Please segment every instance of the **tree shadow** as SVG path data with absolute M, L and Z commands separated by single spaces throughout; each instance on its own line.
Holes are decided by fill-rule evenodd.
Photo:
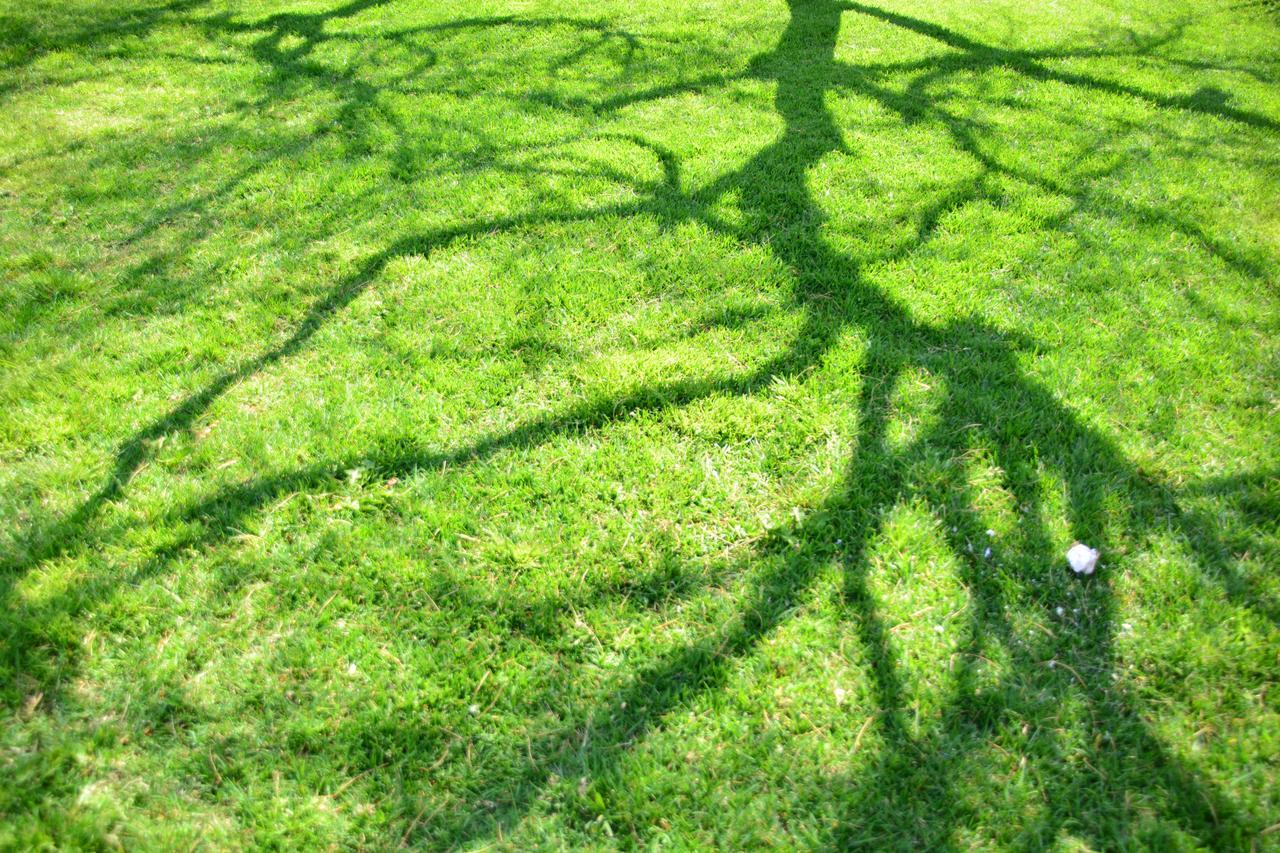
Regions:
M 206 4 L 207 0 L 171 0 L 163 3 L 131 8 L 127 3 L 115 13 L 104 18 L 99 10 L 95 9 L 91 21 L 82 26 L 70 26 L 60 30 L 44 19 L 41 29 L 31 28 L 28 23 L 14 18 L 4 18 L 1 31 L 7 44 L 12 50 L 12 55 L 2 66 L 7 69 L 22 68 L 53 52 L 68 50 L 99 48 L 104 42 L 111 44 L 124 38 L 145 36 L 153 29 L 164 24 L 180 13 L 187 12 Z M 74 11 L 68 10 L 68 16 L 74 15 Z
M 865 95 L 904 122 L 934 121 L 983 173 L 920 211 L 913 238 L 898 250 L 907 255 L 934 237 L 946 212 L 984 198 L 988 177 L 1003 177 L 1071 198 L 1075 206 L 1103 206 L 1125 220 L 1150 220 L 1182 233 L 1241 274 L 1264 279 L 1261 262 L 1224 245 L 1193 222 L 1007 165 L 985 151 L 971 124 L 928 92 L 944 75 L 1003 67 L 1030 79 L 1214 117 L 1270 133 L 1280 129 L 1276 121 L 1205 93 L 1171 97 L 1047 65 L 1052 56 L 996 48 L 935 24 L 860 3 L 789 0 L 790 18 L 774 49 L 754 59 L 742 74 L 717 74 L 605 99 L 589 109 L 608 114 L 642 102 L 748 79 L 771 83 L 782 132 L 744 165 L 699 188 L 686 188 L 676 155 L 637 136 L 628 141 L 657 160 L 663 176 L 640 186 L 641 201 L 580 210 L 534 212 L 400 239 L 375 253 L 310 307 L 286 339 L 226 372 L 139 431 L 119 448 L 105 483 L 69 515 L 29 534 L 14 559 L 4 562 L 3 600 L 25 572 L 59 555 L 92 545 L 94 520 L 106 504 L 119 500 L 161 437 L 186 432 L 228 390 L 301 351 L 328 321 L 374 284 L 394 259 L 431 253 L 483 234 L 616 216 L 650 215 L 669 228 L 691 220 L 748 245 L 763 245 L 791 271 L 802 322 L 783 354 L 742 372 L 647 385 L 625 395 L 595 400 L 448 451 L 370 449 L 232 486 L 171 515 L 202 528 L 137 568 L 129 583 L 163 571 L 173 552 L 219 542 L 279 495 L 318 487 L 359 462 L 387 476 L 465 464 L 649 412 L 673 410 L 712 396 L 750 396 L 777 380 L 818 367 L 850 328 L 865 334 L 855 453 L 841 482 L 807 519 L 771 535 L 741 562 L 754 570 L 747 599 L 730 625 L 678 647 L 632 675 L 603 700 L 567 710 L 565 722 L 528 747 L 529 759 L 495 771 L 488 784 L 511 793 L 494 807 L 408 823 L 405 839 L 463 844 L 512 831 L 534 804 L 549 777 L 608 776 L 636 742 L 684 704 L 724 685 L 734 662 L 748 656 L 783 623 L 825 565 L 839 565 L 845 616 L 868 658 L 878 747 L 874 775 L 813 785 L 812 797 L 837 801 L 844 815 L 828 841 L 837 847 L 883 843 L 890 819 L 909 815 L 893 841 L 913 846 L 948 847 L 969 815 L 953 796 L 967 751 L 977 750 L 994 719 L 1049 702 L 1078 702 L 1085 710 L 1083 766 L 1046 759 L 1037 769 L 1046 806 L 1023 840 L 1047 844 L 1068 831 L 1101 848 L 1113 845 L 1131 816 L 1129 795 L 1161 802 L 1163 820 L 1209 845 L 1241 844 L 1262 828 L 1166 749 L 1116 682 L 1114 603 L 1106 576 L 1069 587 L 1049 525 L 1039 478 L 1047 471 L 1064 484 L 1070 534 L 1113 553 L 1135 548 L 1161 532 L 1176 532 L 1192 545 L 1196 567 L 1235 600 L 1277 621 L 1277 605 L 1232 582 L 1224 565 L 1231 552 L 1206 521 L 1182 509 L 1176 497 L 1025 373 L 1018 354 L 1033 343 L 976 319 L 931 324 L 868 282 L 858 264 L 823 238 L 824 211 L 808 190 L 807 176 L 822 159 L 848 150 L 826 100 L 833 91 Z M 888 511 L 917 500 L 952 523 L 946 538 L 972 599 L 942 722 L 919 735 L 904 717 L 905 690 L 894 639 L 869 581 L 871 551 Z M 902 93 L 882 85 L 879 69 L 854 66 L 834 58 L 840 25 L 849 12 L 922 35 L 956 51 L 920 64 L 921 75 Z M 252 26 L 214 20 L 209 26 L 263 33 L 250 49 L 285 91 L 307 76 L 332 80 L 331 71 L 306 59 L 318 40 L 335 37 L 324 25 L 377 4 L 360 0 L 327 13 L 278 15 Z M 978 501 L 958 460 L 978 446 L 991 447 L 1002 482 L 1024 514 L 1011 543 L 1023 566 L 1044 566 L 1039 577 L 1003 577 L 969 548 L 985 536 Z M 910 370 L 936 378 L 942 389 L 933 426 L 901 448 L 889 440 L 894 390 Z M 1046 596 L 1027 590 L 1037 580 L 1056 594 L 1078 594 L 1086 614 L 1072 632 L 1027 643 L 1006 617 L 1010 605 L 1044 613 Z M 994 648 L 1010 663 L 992 701 L 974 689 L 972 661 L 995 656 Z M 369 85 L 341 77 L 351 122 L 378 97 Z M 33 670 L 39 637 L 14 636 L 7 653 Z M 474 19 L 436 28 L 541 25 L 517 19 Z M 736 199 L 743 221 L 730 225 L 715 210 L 726 198 Z M 563 54 L 567 64 L 598 48 L 595 41 Z M 89 604 L 110 592 L 106 586 L 75 597 Z M 595 21 L 582 26 L 607 41 L 612 32 Z M 931 796 L 906 799 L 912 778 Z M 68 611 L 69 599 L 44 603 L 50 613 Z M 438 748 L 440 733 L 423 731 L 423 742 Z M 1051 732 L 1043 752 L 1061 755 Z M 1111 508 L 1117 497 L 1130 508 L 1118 516 Z

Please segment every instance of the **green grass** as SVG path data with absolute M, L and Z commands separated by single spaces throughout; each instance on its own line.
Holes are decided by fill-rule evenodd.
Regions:
M 757 847 L 1267 848 L 1280 839 L 1280 22 L 1273 5 L 1222 0 L 650 2 L 327 0 L 286 5 L 246 0 L 0 2 L 0 847 Z M 1103 550 L 1099 574 L 1076 579 L 1062 556 L 1075 539 Z

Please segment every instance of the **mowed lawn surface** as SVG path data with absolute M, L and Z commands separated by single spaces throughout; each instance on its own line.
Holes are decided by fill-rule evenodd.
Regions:
M 1 0 L 0 37 L 0 847 L 759 847 L 1265 848 L 1280 843 L 1280 13 L 1269 5 L 1195 0 L 868 0 L 569 2 Z M 1077 579 L 1063 557 L 1076 539 L 1102 550 L 1098 574 Z

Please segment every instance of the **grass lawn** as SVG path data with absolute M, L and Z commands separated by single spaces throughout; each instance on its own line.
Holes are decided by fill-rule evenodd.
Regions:
M 1216 0 L 769 0 L 479 0 L 464 5 L 422 0 L 0 0 L 0 848 L 191 848 L 926 847 L 1266 849 L 1280 840 L 1280 9 Z M 1063 555 L 1077 539 L 1102 550 L 1096 575 L 1073 576 Z

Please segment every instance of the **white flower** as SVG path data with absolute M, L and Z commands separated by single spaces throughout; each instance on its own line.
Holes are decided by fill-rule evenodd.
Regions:
M 1065 612 L 1064 607 L 1058 606 L 1055 611 L 1058 616 L 1060 617 L 1064 616 Z
M 985 534 L 989 537 L 994 537 L 996 532 L 992 529 L 987 529 Z
M 1094 573 L 1099 559 L 1099 552 L 1082 543 L 1077 542 L 1071 546 L 1066 555 L 1069 565 L 1074 572 L 1081 575 L 1090 575 Z

